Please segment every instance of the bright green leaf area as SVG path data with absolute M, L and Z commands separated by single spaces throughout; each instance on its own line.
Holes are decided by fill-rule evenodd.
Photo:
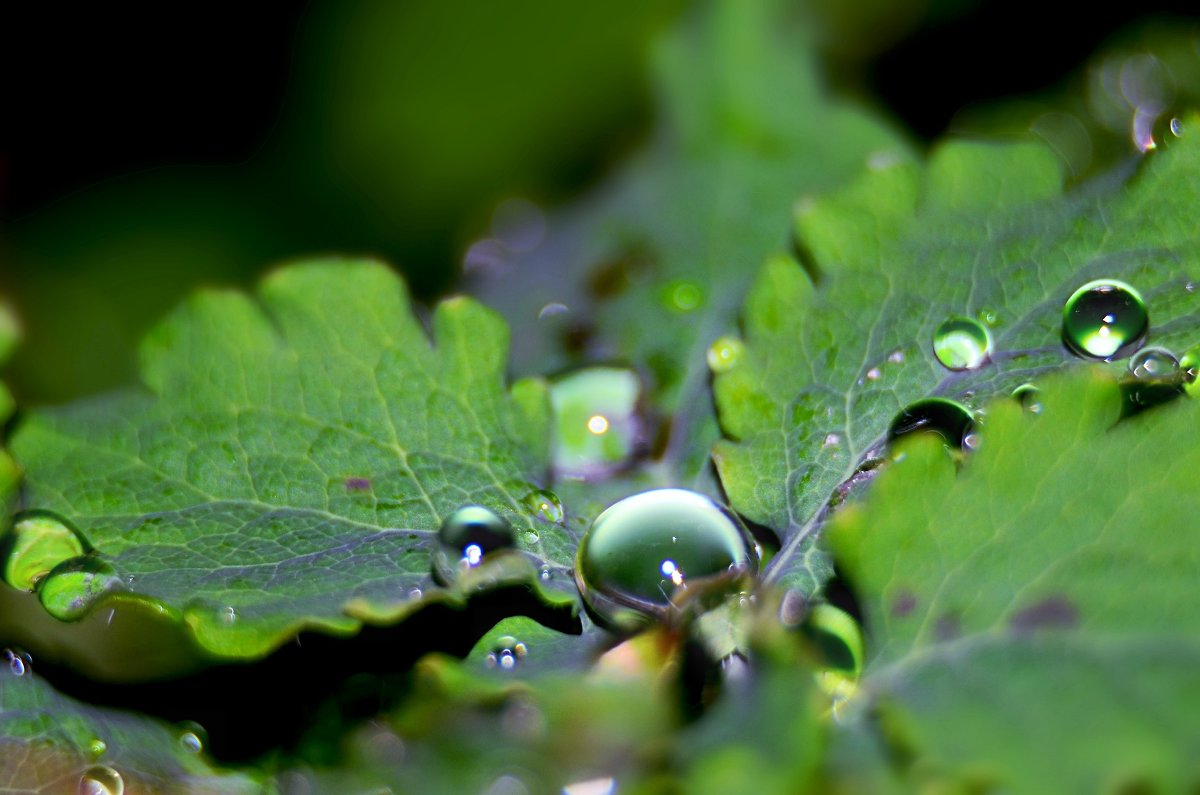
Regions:
M 0 658 L 0 778 L 0 792 L 94 792 L 80 782 L 85 773 L 100 782 L 112 782 L 112 772 L 119 776 L 125 792 L 252 793 L 263 792 L 262 783 L 249 775 L 218 770 L 209 763 L 203 750 L 192 750 L 180 740 L 187 727 L 175 728 L 139 715 L 90 706 L 56 692 L 29 668 Z
M 851 187 L 797 207 L 796 229 L 818 281 L 790 262 L 769 262 L 749 296 L 743 316 L 746 350 L 739 364 L 716 377 L 715 391 L 721 422 L 728 438 L 715 447 L 716 464 L 732 505 L 743 514 L 784 534 L 784 547 L 767 568 L 766 580 L 809 593 L 827 572 L 813 550 L 826 503 L 863 462 L 881 456 L 886 429 L 899 410 L 915 400 L 934 395 L 961 400 L 969 406 L 1079 361 L 1061 343 L 1062 306 L 1077 287 L 1098 277 L 1126 280 L 1144 295 L 1150 314 L 1149 343 L 1182 352 L 1200 340 L 1200 294 L 1188 286 L 1200 273 L 1200 239 L 1194 219 L 1200 196 L 1200 141 L 1191 139 L 1071 194 L 1060 193 L 1060 166 L 1049 150 L 1033 144 L 990 145 L 952 141 L 934 152 L 927 166 L 881 162 Z M 955 315 L 988 321 L 995 347 L 990 360 L 977 369 L 952 373 L 932 353 L 934 329 Z
M 396 621 L 426 598 L 447 598 L 430 583 L 430 549 L 443 516 L 467 503 L 485 505 L 513 522 L 519 546 L 531 563 L 558 571 L 550 584 L 566 587 L 576 541 L 557 525 L 536 522 L 521 498 L 544 481 L 547 465 L 548 403 L 543 383 L 525 380 L 506 393 L 504 375 L 508 333 L 499 317 L 468 299 L 448 299 L 432 313 L 433 344 L 413 315 L 403 283 L 378 263 L 329 261 L 287 267 L 266 278 L 255 296 L 216 291 L 197 294 L 148 337 L 142 349 L 143 387 L 28 417 L 13 436 L 13 450 L 27 471 L 26 507 L 52 511 L 74 525 L 98 554 L 92 564 L 108 571 L 107 592 L 130 592 L 163 604 L 171 615 L 183 616 L 202 648 L 219 656 L 259 656 L 304 627 L 351 633 L 361 620 Z M 492 580 L 536 579 L 532 566 L 503 568 Z M 489 586 L 486 561 L 471 588 Z M 55 571 L 40 586 L 54 585 Z
M 742 299 L 763 259 L 790 246 L 790 207 L 798 197 L 847 183 L 878 152 L 886 159 L 907 159 L 907 148 L 884 125 L 862 110 L 825 98 L 796 9 L 783 2 L 703 2 L 658 50 L 653 72 L 660 111 L 654 139 L 593 197 L 582 202 L 575 211 L 550 220 L 547 241 L 528 255 L 511 254 L 499 269 L 474 274 L 473 291 L 504 314 L 517 334 L 512 358 L 517 372 L 538 373 L 614 357 L 630 362 L 648 377 L 653 406 L 673 419 L 655 476 L 657 485 L 698 488 L 716 495 L 718 488 L 708 475 L 708 451 L 718 434 L 708 395 L 707 347 L 734 327 Z M 570 311 L 538 317 L 543 306 L 563 303 Z M 588 330 L 581 346 L 566 344 L 580 328 Z
M 1200 780 L 1195 754 L 1200 696 L 1193 673 L 1200 658 L 1200 621 L 1188 600 L 1200 575 L 1195 474 L 1200 466 L 1200 405 L 1185 396 L 1122 420 L 1121 388 L 1097 366 L 1047 380 L 1041 394 L 1042 413 L 1030 413 L 1012 399 L 989 404 L 982 447 L 959 467 L 934 438 L 918 438 L 877 478 L 866 500 L 839 513 L 829 536 L 838 560 L 863 601 L 868 648 L 862 698 L 876 707 L 889 741 L 910 764 L 910 776 L 971 782 L 1012 792 L 1100 792 L 1137 784 L 1151 791 L 1182 791 Z

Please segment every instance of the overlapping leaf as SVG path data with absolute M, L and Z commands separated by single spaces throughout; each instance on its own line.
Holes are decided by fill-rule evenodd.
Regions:
M 402 282 L 385 267 L 372 263 L 325 262 L 288 267 L 266 278 L 255 298 L 231 292 L 200 293 L 148 337 L 141 354 L 145 387 L 31 416 L 13 438 L 13 449 L 27 471 L 26 507 L 53 511 L 73 524 L 114 574 L 115 590 L 150 597 L 186 619 L 203 648 L 222 656 L 260 655 L 303 627 L 352 632 L 361 619 L 396 620 L 431 593 L 429 553 L 442 518 L 465 502 L 487 505 L 515 524 L 520 548 L 535 562 L 569 568 L 575 543 L 560 527 L 536 521 L 522 497 L 546 476 L 546 411 L 545 388 L 537 381 L 520 382 L 509 395 L 503 387 L 507 330 L 495 315 L 466 298 L 446 301 L 433 312 L 433 346 L 412 314 Z
M 927 167 L 885 163 L 844 191 L 798 207 L 796 223 L 818 285 L 806 271 L 787 263 L 770 263 L 751 292 L 744 314 L 746 353 L 743 361 L 714 382 L 720 418 L 729 440 L 718 444 L 715 455 L 723 484 L 736 510 L 785 534 L 784 548 L 767 569 L 766 579 L 808 593 L 828 572 L 812 547 L 826 503 L 863 462 L 877 454 L 890 421 L 905 404 L 935 394 L 974 403 L 1077 361 L 1061 343 L 1061 311 L 1066 298 L 1083 283 L 1102 276 L 1126 280 L 1145 296 L 1150 310 L 1150 343 L 1177 349 L 1193 343 L 1200 318 L 1200 296 L 1191 280 L 1200 276 L 1200 237 L 1192 220 L 1200 177 L 1200 146 L 1190 141 L 1075 193 L 1060 194 L 1060 168 L 1049 151 L 1029 143 L 1000 146 L 951 142 L 935 152 Z M 996 347 L 989 362 L 975 371 L 950 372 L 931 354 L 934 328 L 954 315 L 989 319 Z
M 1194 475 L 1200 465 L 1200 405 L 1186 397 L 1120 421 L 1122 398 L 1118 384 L 1095 367 L 1046 385 L 1040 415 L 1026 412 L 1013 400 L 990 405 L 982 446 L 958 471 L 938 442 L 923 438 L 877 479 L 867 500 L 838 514 L 830 537 L 839 561 L 863 598 L 869 650 L 862 698 L 875 703 L 889 740 L 914 777 L 971 782 L 1015 792 L 1109 791 L 1134 785 L 1154 791 L 1180 791 L 1200 781 L 1195 755 L 1200 729 L 1194 718 L 1200 703 L 1193 673 L 1200 651 L 1200 623 L 1186 598 L 1200 576 L 1196 521 L 1200 508 Z

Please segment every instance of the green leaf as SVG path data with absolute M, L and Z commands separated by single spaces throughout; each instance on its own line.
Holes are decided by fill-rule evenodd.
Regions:
M 1061 342 L 1061 311 L 1066 298 L 1083 283 L 1101 276 L 1122 279 L 1138 289 L 1149 304 L 1151 342 L 1181 352 L 1200 338 L 1200 295 L 1188 287 L 1200 271 L 1193 208 L 1200 204 L 1200 145 L 1191 140 L 1072 194 L 1059 194 L 1060 170 L 1050 151 L 1032 144 L 949 143 L 936 150 L 927 166 L 883 164 L 843 191 L 799 206 L 796 221 L 811 274 L 786 261 L 768 263 L 751 293 L 744 312 L 745 351 L 738 365 L 716 377 L 715 390 L 722 425 L 729 439 L 716 445 L 715 460 L 731 503 L 739 512 L 784 534 L 784 547 L 765 571 L 766 580 L 808 594 L 829 574 L 814 545 L 827 505 L 863 464 L 880 456 L 887 428 L 901 408 L 931 394 L 958 399 L 974 408 L 983 399 L 1077 362 Z M 949 372 L 931 354 L 934 329 L 952 316 L 989 318 L 995 346 L 990 362 L 975 370 Z
M 139 715 L 90 706 L 58 693 L 28 667 L 28 662 L 16 652 L 6 651 L 0 661 L 0 743 L 0 788 L 7 792 L 85 792 L 79 780 L 87 773 L 104 782 L 103 774 L 113 771 L 123 780 L 125 792 L 262 793 L 263 784 L 251 775 L 219 769 L 210 764 L 202 750 L 193 750 L 181 740 L 188 727 L 173 728 Z
M 19 469 L 8 453 L 0 448 L 0 531 L 6 527 L 17 497 L 17 487 L 20 475 Z M 20 328 L 15 314 L 6 302 L 0 301 L 0 365 L 4 364 L 16 347 L 20 337 Z M 0 429 L 11 419 L 15 406 L 13 398 L 7 387 L 0 381 Z
M 825 98 L 805 32 L 789 4 L 766 0 L 758 2 L 705 2 L 658 51 L 653 70 L 661 107 L 655 138 L 605 186 L 573 212 L 552 220 L 547 241 L 530 254 L 509 253 L 499 267 L 474 274 L 474 291 L 499 310 L 518 331 L 513 356 L 517 372 L 542 373 L 586 362 L 616 359 L 629 362 L 647 377 L 651 405 L 672 419 L 654 476 L 659 486 L 683 486 L 718 493 L 708 469 L 709 449 L 718 435 L 709 397 L 705 351 L 715 339 L 733 330 L 740 301 L 765 256 L 789 247 L 789 208 L 797 197 L 834 188 L 855 175 L 875 152 L 890 158 L 906 158 L 905 147 L 882 124 L 861 110 Z M 570 311 L 540 316 L 541 308 L 558 303 Z
M 1019 792 L 1097 791 L 1123 783 L 1150 782 L 1150 791 L 1171 791 L 1196 781 L 1194 716 L 1200 704 L 1192 673 L 1200 650 L 1200 620 L 1181 594 L 1191 593 L 1200 571 L 1193 530 L 1200 506 L 1193 476 L 1200 464 L 1200 405 L 1184 397 L 1122 420 L 1122 389 L 1101 367 L 1087 367 L 1043 384 L 1040 414 L 1029 413 L 1013 399 L 989 404 L 982 446 L 958 469 L 935 439 L 916 438 L 875 482 L 864 503 L 849 506 L 835 517 L 829 537 L 841 565 L 861 597 L 868 634 L 868 658 L 862 687 L 867 701 L 878 704 L 889 740 L 910 763 L 912 776 L 930 772 Z
M 303 628 L 350 634 L 364 621 L 394 622 L 428 599 L 448 599 L 502 582 L 536 581 L 534 563 L 559 572 L 549 585 L 569 589 L 574 539 L 558 526 L 538 521 L 521 499 L 545 478 L 547 405 L 544 385 L 531 380 L 503 389 L 507 332 L 501 319 L 467 298 L 448 299 L 432 313 L 433 345 L 413 316 L 402 281 L 380 264 L 334 261 L 287 267 L 266 278 L 255 296 L 213 291 L 196 295 L 148 337 L 141 352 L 144 387 L 30 416 L 15 433 L 13 449 L 27 471 L 27 507 L 53 511 L 74 525 L 95 551 L 78 588 L 150 598 L 189 625 L 203 650 L 231 658 L 260 656 Z M 443 517 L 467 502 L 487 506 L 512 522 L 525 559 L 509 557 L 471 573 L 453 593 L 432 587 L 429 554 Z M 44 604 L 57 572 L 40 585 Z

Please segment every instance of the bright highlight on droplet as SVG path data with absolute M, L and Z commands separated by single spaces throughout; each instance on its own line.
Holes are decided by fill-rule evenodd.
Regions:
M 594 415 L 588 419 L 587 424 L 588 430 L 592 433 L 598 435 L 606 433 L 610 427 L 607 418 L 602 415 Z
M 1116 280 L 1100 279 L 1083 285 L 1073 293 L 1064 305 L 1062 338 L 1066 345 L 1076 354 L 1088 358 L 1108 360 L 1124 357 L 1136 351 L 1144 342 L 1149 328 L 1149 319 L 1144 300 L 1132 286 Z
M 464 550 L 463 560 L 471 567 L 478 566 L 483 557 L 483 549 L 477 544 L 469 544 Z

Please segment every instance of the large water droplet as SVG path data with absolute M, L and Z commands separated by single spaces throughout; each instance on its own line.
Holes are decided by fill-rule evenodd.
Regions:
M 485 660 L 488 667 L 492 667 L 507 671 L 512 670 L 528 655 L 528 649 L 526 644 L 511 636 L 500 636 L 493 645 Z
M 1143 299 L 1134 288 L 1118 280 L 1104 279 L 1087 283 L 1074 292 L 1064 305 L 1062 338 L 1065 344 L 1075 353 L 1083 357 L 1107 360 L 1125 357 L 1138 349 L 1144 342 L 1149 326 L 1149 318 Z
M 31 670 L 32 657 L 24 651 L 9 648 L 3 650 L 3 657 L 11 673 L 16 676 L 23 676 Z
M 561 477 L 586 478 L 603 477 L 623 467 L 636 453 L 642 432 L 642 423 L 638 413 L 638 403 L 641 390 L 640 381 L 631 370 L 613 367 L 591 367 L 572 372 L 558 378 L 551 385 L 550 396 L 555 415 L 554 470 Z
M 743 356 L 745 348 L 744 344 L 740 339 L 730 336 L 722 336 L 713 342 L 707 352 L 707 362 L 711 371 L 718 374 L 730 371 L 734 368 Z
M 438 531 L 439 544 L 434 556 L 435 570 L 444 583 L 450 583 L 460 571 L 474 568 L 480 565 L 488 554 L 511 548 L 515 545 L 515 534 L 509 522 L 492 511 L 482 506 L 465 506 L 448 515 Z
M 934 332 L 933 347 L 936 358 L 947 368 L 953 370 L 966 370 L 978 368 L 986 361 L 992 350 L 992 343 L 990 334 L 985 326 L 976 320 L 965 317 L 952 317 L 940 324 Z
M 972 413 L 962 404 L 943 398 L 927 398 L 911 404 L 900 412 L 893 420 L 888 431 L 888 442 L 892 443 L 907 435 L 917 433 L 934 433 L 940 436 L 951 448 L 958 449 L 962 448 L 968 435 L 974 430 L 975 422 Z
M 552 491 L 541 489 L 537 489 L 528 493 L 523 500 L 525 504 L 534 514 L 540 520 L 551 523 L 560 523 L 564 517 L 563 507 L 557 495 Z
M 664 617 L 689 597 L 735 591 L 744 578 L 755 571 L 757 563 L 749 550 L 753 547 L 740 523 L 706 496 L 681 489 L 659 489 L 628 497 L 609 507 L 597 517 L 580 542 L 576 563 L 576 581 L 587 603 L 600 618 L 619 629 L 632 629 L 647 622 L 647 617 Z
M 1183 374 L 1185 391 L 1192 397 L 1200 397 L 1200 345 L 1189 350 L 1180 358 L 1179 366 Z
M 59 518 L 49 514 L 40 512 L 33 514 L 27 514 L 17 520 L 4 543 L 8 550 L 4 568 L 4 578 L 12 587 L 24 590 L 32 590 L 54 567 L 67 560 L 83 555 L 87 549 L 76 531 Z
M 108 593 L 125 589 L 125 581 L 116 574 L 110 565 L 93 556 L 84 556 L 71 559 L 58 565 L 40 582 L 37 592 L 40 601 L 47 611 L 57 618 L 68 621 L 81 618 L 99 598 Z
M 1130 372 L 1139 379 L 1159 379 L 1168 378 L 1179 371 L 1179 362 L 1171 352 L 1162 348 L 1155 347 L 1141 350 L 1130 359 L 1129 366 Z
M 125 788 L 123 779 L 120 773 L 110 767 L 102 765 L 96 765 L 88 768 L 83 772 L 79 781 L 78 791 L 79 795 L 123 795 Z

